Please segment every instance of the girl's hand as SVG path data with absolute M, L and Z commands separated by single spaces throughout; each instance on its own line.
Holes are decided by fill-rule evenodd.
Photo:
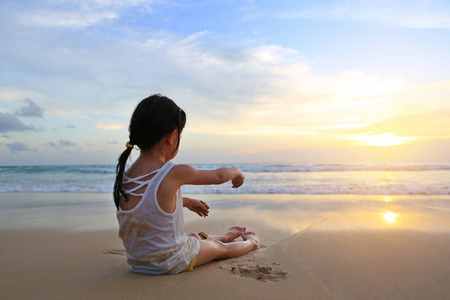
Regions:
M 244 182 L 245 177 L 243 173 L 238 169 L 237 168 L 238 174 L 238 175 L 232 179 L 232 186 L 233 188 L 237 188 L 241 186 Z
M 185 202 L 185 207 L 186 207 L 190 210 L 196 213 L 201 217 L 205 217 L 208 216 L 209 212 L 209 207 L 204 201 L 198 200 L 197 199 L 185 198 L 190 200 Z

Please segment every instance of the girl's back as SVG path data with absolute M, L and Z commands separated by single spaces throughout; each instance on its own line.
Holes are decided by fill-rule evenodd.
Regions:
M 142 199 L 130 210 L 123 210 L 120 206 L 117 212 L 117 216 L 120 228 L 119 235 L 123 242 L 126 249 L 128 262 L 133 271 L 157 275 L 162 274 L 176 274 L 183 270 L 197 254 L 199 250 L 199 242 L 196 238 L 186 235 L 184 231 L 183 209 L 183 200 L 179 191 L 175 193 L 175 210 L 169 213 L 164 211 L 158 203 L 158 191 L 162 182 L 174 166 L 172 162 L 167 162 L 159 169 L 135 178 L 125 177 L 124 186 L 132 184 L 136 186 L 125 192 L 131 196 Z

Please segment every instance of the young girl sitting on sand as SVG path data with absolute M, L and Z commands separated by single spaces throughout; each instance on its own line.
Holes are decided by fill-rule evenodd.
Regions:
M 215 260 L 240 256 L 260 247 L 259 238 L 254 232 L 247 232 L 244 227 L 232 227 L 223 236 L 208 236 L 204 233 L 185 235 L 182 207 L 186 207 L 200 216 L 208 216 L 209 207 L 202 201 L 181 196 L 180 187 L 185 184 L 200 185 L 221 184 L 231 180 L 232 188 L 237 188 L 244 183 L 244 174 L 238 168 L 221 168 L 214 170 L 199 170 L 187 165 L 175 165 L 170 161 L 177 155 L 182 132 L 186 121 L 186 114 L 170 99 L 160 95 L 153 95 L 141 101 L 136 108 L 132 116 L 129 127 L 129 141 L 126 145 L 126 149 L 121 155 L 116 169 L 117 173 L 114 189 L 114 197 L 120 229 L 119 233 L 126 250 L 128 262 L 132 271 L 154 275 L 175 274 L 192 269 Z M 125 165 L 134 146 L 140 148 L 140 154 L 136 161 L 125 171 Z M 244 241 L 233 241 L 241 236 Z

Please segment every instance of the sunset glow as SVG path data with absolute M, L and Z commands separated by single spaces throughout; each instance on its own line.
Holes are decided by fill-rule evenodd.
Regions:
M 395 137 L 393 133 L 386 133 L 382 134 L 369 136 L 365 136 L 358 138 L 361 145 L 373 146 L 386 147 L 397 145 L 400 145 L 412 142 L 417 139 L 414 137 L 408 137 L 396 136 Z

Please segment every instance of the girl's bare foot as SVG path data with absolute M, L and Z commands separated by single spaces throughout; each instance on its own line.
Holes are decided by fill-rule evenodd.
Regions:
M 248 241 L 247 240 L 251 242 L 255 245 L 255 249 L 259 249 L 260 247 L 260 242 L 259 238 L 255 232 L 254 232 L 248 231 L 250 232 L 245 232 L 240 236 L 242 237 L 244 241 Z
M 245 232 L 246 228 L 245 227 L 235 226 L 233 227 L 232 227 L 222 236 L 221 236 L 220 240 L 225 243 L 233 242 L 235 239 L 241 236 L 246 233 Z

